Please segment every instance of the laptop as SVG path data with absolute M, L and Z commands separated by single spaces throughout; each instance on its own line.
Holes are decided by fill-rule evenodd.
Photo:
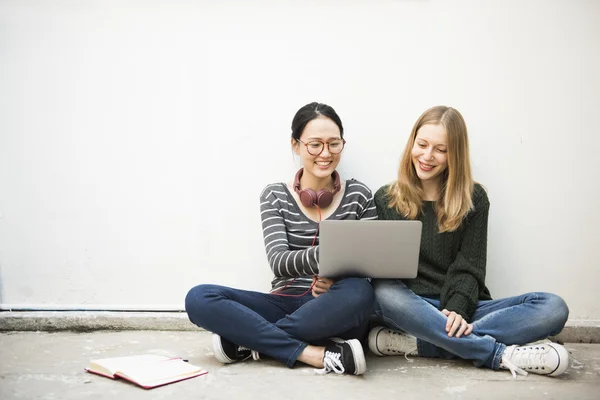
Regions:
M 417 276 L 422 225 L 421 221 L 411 220 L 325 220 L 320 222 L 319 235 L 319 275 L 330 278 L 351 277 L 360 277 L 402 279 L 411 279 Z

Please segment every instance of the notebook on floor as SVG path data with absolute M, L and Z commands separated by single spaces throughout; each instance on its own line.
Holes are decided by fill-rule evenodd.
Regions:
M 334 278 L 355 276 L 360 277 L 401 279 L 411 279 L 417 276 L 422 225 L 421 221 L 409 220 L 325 220 L 320 222 L 319 231 L 319 276 Z
M 157 355 L 146 354 L 142 355 L 99 359 L 90 361 L 86 371 L 113 379 L 120 378 L 127 380 L 144 388 L 148 389 L 188 379 L 206 374 L 207 372 L 200 367 L 190 364 L 179 358 L 173 358 Z

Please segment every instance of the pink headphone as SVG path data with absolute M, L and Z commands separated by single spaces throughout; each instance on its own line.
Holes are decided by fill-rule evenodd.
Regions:
M 333 185 L 334 187 L 333 192 L 326 189 L 320 189 L 317 193 L 313 188 L 309 188 L 302 190 L 300 188 L 300 179 L 303 173 L 303 167 L 296 174 L 294 182 L 294 190 L 298 195 L 303 205 L 307 207 L 311 207 L 315 205 L 320 208 L 326 208 L 332 203 L 334 195 L 340 190 L 340 179 L 339 174 L 335 171 L 331 174 L 334 181 Z

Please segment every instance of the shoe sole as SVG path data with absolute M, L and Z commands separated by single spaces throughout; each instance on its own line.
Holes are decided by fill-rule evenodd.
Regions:
M 551 342 L 546 344 L 557 352 L 558 358 L 558 364 L 555 370 L 547 375 L 552 377 L 560 375 L 564 373 L 568 369 L 569 365 L 569 354 L 567 350 L 564 346 L 560 345 Z
M 220 336 L 217 334 L 213 333 L 212 336 L 212 341 L 214 354 L 216 359 L 220 362 L 226 364 L 233 363 L 235 360 L 230 359 L 225 353 L 222 344 Z
M 346 341 L 352 350 L 354 357 L 355 370 L 354 375 L 363 375 L 366 371 L 366 362 L 362 346 L 359 340 L 355 339 L 351 339 Z
M 380 332 L 387 328 L 383 327 L 379 326 L 380 327 L 376 327 L 371 330 L 368 336 L 368 346 L 371 352 L 372 352 L 378 356 L 385 356 L 385 354 L 381 353 L 378 348 L 377 345 L 377 339 Z

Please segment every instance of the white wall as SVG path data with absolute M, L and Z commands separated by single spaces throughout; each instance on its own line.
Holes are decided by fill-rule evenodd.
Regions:
M 400 154 L 414 121 L 423 110 L 437 104 L 453 105 L 463 113 L 469 126 L 475 178 L 487 186 L 492 203 L 489 233 L 488 282 L 495 298 L 535 290 L 555 291 L 569 302 L 572 318 L 600 318 L 600 306 L 592 294 L 597 291 L 600 272 L 597 251 L 600 244 L 600 181 L 598 172 L 600 88 L 600 1 L 551 1 L 399 1 L 75 1 L 0 1 L 0 307 L 181 309 L 187 288 L 203 281 L 266 291 L 271 277 L 263 251 L 257 197 L 266 183 L 291 179 L 297 165 L 289 146 L 290 122 L 297 108 L 314 100 L 332 104 L 343 118 L 348 143 L 340 169 L 344 178 L 357 177 L 374 189 L 394 179 Z

